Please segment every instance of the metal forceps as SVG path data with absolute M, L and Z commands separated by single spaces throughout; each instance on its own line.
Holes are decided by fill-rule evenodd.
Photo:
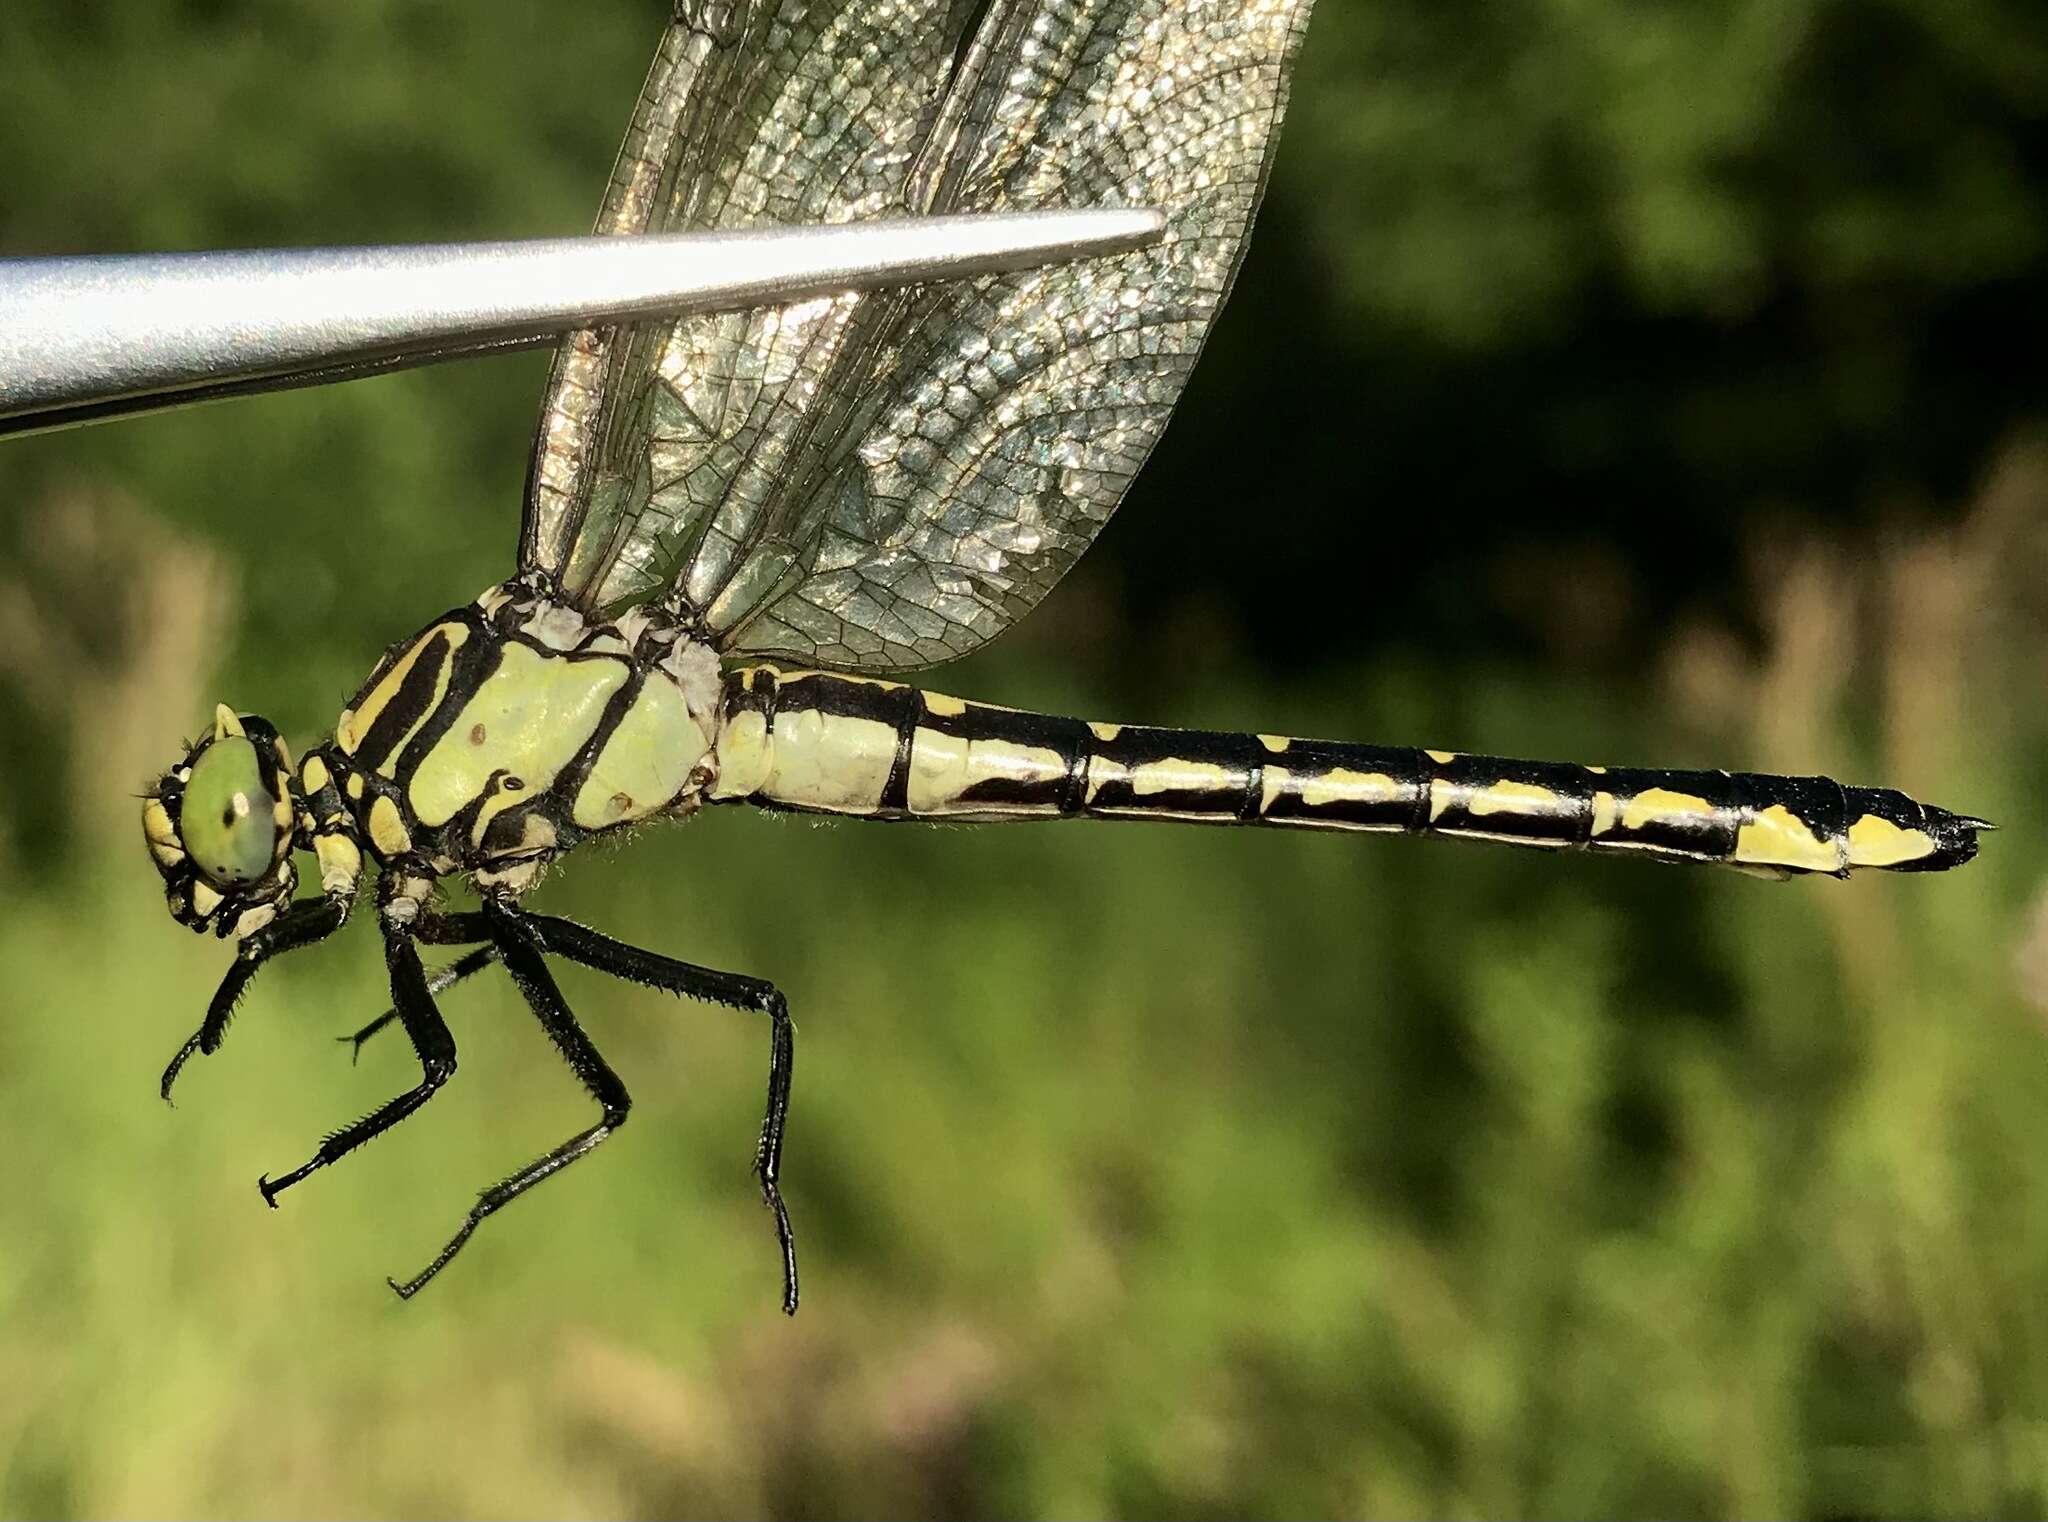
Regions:
M 853 291 L 983 275 L 1138 248 L 1161 237 L 1165 218 L 1154 209 L 1103 209 L 944 216 L 743 231 L 564 238 L 531 241 L 0 259 L 0 436 L 54 429 L 249 393 L 333 382 L 464 356 L 543 345 L 565 331 L 638 319 L 740 309 Z

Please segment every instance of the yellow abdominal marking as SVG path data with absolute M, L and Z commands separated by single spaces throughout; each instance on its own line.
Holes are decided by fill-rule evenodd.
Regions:
M 1305 778 L 1301 785 L 1300 796 L 1303 803 L 1312 807 L 1347 801 L 1380 802 L 1395 801 L 1399 796 L 1399 784 L 1390 775 L 1383 773 L 1368 773 L 1342 768 L 1335 768 L 1325 773 Z
M 1537 785 L 1503 780 L 1474 791 L 1466 807 L 1473 816 L 1482 817 L 1496 813 L 1543 814 L 1558 802 L 1558 796 L 1553 790 Z
M 865 813 L 878 807 L 895 759 L 897 740 L 894 726 L 883 721 L 831 715 L 809 708 L 776 713 L 769 772 L 762 789 L 776 800 L 832 812 Z
M 948 695 L 925 691 L 922 696 L 926 710 L 935 716 L 948 717 L 956 717 L 965 714 L 968 706 L 965 701 Z
M 1711 803 L 1698 796 L 1661 788 L 1650 788 L 1632 797 L 1621 808 L 1621 823 L 1624 829 L 1636 830 L 1651 822 L 1674 820 L 1693 820 L 1717 815 L 1717 811 Z
M 1054 750 L 987 739 L 971 740 L 921 728 L 915 733 L 907 782 L 906 805 L 916 815 L 987 817 L 1006 815 L 1039 815 L 1048 811 L 1043 804 L 963 801 L 963 796 L 974 784 L 994 780 L 1028 783 L 1052 781 L 1065 775 L 1065 760 Z
M 1095 738 L 1104 742 L 1114 741 L 1122 731 L 1123 726 L 1119 724 L 1094 722 L 1090 722 L 1088 726 Z
M 720 730 L 715 750 L 717 775 L 709 794 L 714 800 L 748 797 L 764 784 L 771 770 L 772 750 L 764 717 L 756 712 L 743 712 L 733 716 Z M 746 674 L 750 683 L 752 670 Z
M 412 843 L 396 805 L 390 797 L 381 795 L 373 801 L 369 811 L 368 828 L 371 841 L 380 853 L 386 856 L 398 856 L 410 851 Z
M 1853 823 L 1846 832 L 1850 867 L 1884 867 L 1917 860 L 1933 854 L 1937 848 L 1932 838 L 1923 830 L 1904 828 L 1875 815 L 1865 814 Z
M 1087 759 L 1086 770 L 1085 802 L 1092 807 L 1102 788 L 1110 783 L 1128 780 L 1131 771 L 1124 764 L 1113 759 L 1100 756 L 1091 756 Z
M 1614 794 L 1604 791 L 1594 793 L 1590 836 L 1597 837 L 1611 831 L 1618 817 L 1617 801 Z
M 1784 805 L 1775 805 L 1757 812 L 1753 820 L 1739 829 L 1734 859 L 1742 863 L 1835 873 L 1848 864 L 1833 842 L 1817 837 L 1811 829 Z
M 1275 754 L 1283 754 L 1288 750 L 1292 742 L 1290 737 L 1278 735 L 1260 734 L 1257 738 L 1266 750 Z
M 1261 814 L 1268 813 L 1279 798 L 1285 794 L 1291 775 L 1286 768 L 1269 765 L 1263 768 L 1262 791 L 1259 807 Z
M 1147 763 L 1136 768 L 1132 776 L 1132 788 L 1135 795 L 1146 796 L 1169 791 L 1221 791 L 1233 787 L 1232 773 L 1225 766 L 1214 763 L 1202 763 L 1180 758 L 1169 758 L 1163 761 Z
M 912 813 L 946 814 L 972 780 L 969 763 L 971 742 L 964 738 L 921 728 L 914 735 L 907 789 L 907 805 Z
M 1431 759 L 1440 764 L 1447 764 L 1457 759 L 1458 753 L 1439 750 L 1425 750 L 1425 754 Z
M 1440 779 L 1432 779 L 1429 785 L 1429 803 L 1428 818 L 1431 823 L 1435 823 L 1454 801 L 1456 790 L 1452 785 Z

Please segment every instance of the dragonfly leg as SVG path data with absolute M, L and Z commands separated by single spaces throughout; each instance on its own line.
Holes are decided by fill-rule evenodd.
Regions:
M 260 967 L 272 956 L 318 942 L 342 927 L 352 905 L 343 897 L 298 900 L 267 925 L 248 934 L 238 942 L 234 960 L 211 1001 L 201 1026 L 181 1047 L 162 1074 L 159 1093 L 169 1103 L 173 1085 L 186 1061 L 195 1054 L 211 1055 L 219 1048 L 236 1004 Z
M 498 947 L 490 945 L 475 948 L 454 962 L 429 974 L 427 986 L 430 995 L 437 995 L 496 961 L 499 955 Z M 400 1019 L 396 1006 L 389 1008 L 356 1032 L 335 1039 L 352 1045 L 352 1062 L 358 1057 L 363 1043 Z
M 784 1312 L 794 1314 L 798 1301 L 798 1279 L 792 1227 L 778 1185 L 793 1066 L 793 1027 L 783 994 L 766 980 L 689 964 L 625 944 L 568 920 L 548 916 L 519 914 L 518 920 L 531 930 L 543 949 L 608 974 L 685 997 L 765 1014 L 771 1022 L 771 1046 L 765 1114 L 753 1165 L 772 1216 L 784 1265 Z
M 452 1238 L 422 1271 L 406 1282 L 387 1281 L 402 1299 L 409 1299 L 422 1288 L 460 1251 L 479 1224 L 506 1204 L 596 1148 L 626 1121 L 632 1103 L 627 1090 L 577 1023 L 544 963 L 542 942 L 525 917 L 509 906 L 489 900 L 483 917 L 494 939 L 494 947 L 557 1050 L 602 1109 L 600 1120 L 509 1177 L 483 1191 Z
M 422 1070 L 421 1082 L 352 1124 L 326 1137 L 310 1160 L 275 1180 L 259 1177 L 259 1190 L 274 1209 L 278 1194 L 393 1126 L 424 1104 L 455 1072 L 457 1059 L 453 1038 L 437 1010 L 409 927 L 387 920 L 384 928 L 388 969 L 397 1018 L 411 1039 Z

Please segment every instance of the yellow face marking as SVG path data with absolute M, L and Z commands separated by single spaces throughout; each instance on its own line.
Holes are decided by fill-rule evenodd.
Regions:
M 344 835 L 330 833 L 315 836 L 314 850 L 321 874 L 322 892 L 330 894 L 350 892 L 361 876 L 362 863 L 360 850 L 352 839 Z
M 763 785 L 767 794 L 776 800 L 831 812 L 867 813 L 878 807 L 896 756 L 897 740 L 894 726 L 883 721 L 828 715 L 809 708 L 776 713 L 770 774 Z
M 766 781 L 772 768 L 772 748 L 763 716 L 759 713 L 743 712 L 736 715 L 720 729 L 715 754 L 717 776 L 709 795 L 715 799 L 739 798 L 752 794 Z
M 1618 817 L 1618 808 L 1615 794 L 1600 790 L 1593 795 L 1593 810 L 1590 833 L 1594 838 L 1612 831 Z
M 1264 748 L 1274 754 L 1283 754 L 1289 749 L 1292 743 L 1291 737 L 1279 735 L 1259 734 L 1257 737 Z
M 347 777 L 346 788 L 346 793 L 351 800 L 360 801 L 365 791 L 365 783 L 363 777 L 357 773 L 352 773 Z
M 1440 764 L 1448 764 L 1456 759 L 1458 753 L 1438 750 L 1425 750 L 1425 754 L 1430 758 Z
M 1104 742 L 1113 742 L 1122 731 L 1123 726 L 1119 724 L 1095 722 L 1090 722 L 1088 726 L 1095 738 Z
M 273 810 L 273 821 L 281 839 L 287 838 L 294 822 L 295 814 L 293 806 L 288 798 L 275 800 Z
M 309 756 L 301 770 L 300 777 L 302 791 L 308 794 L 316 793 L 324 789 L 330 784 L 331 778 L 329 771 L 324 762 L 317 756 Z
M 1734 861 L 1763 866 L 1779 866 L 1833 873 L 1848 865 L 1834 843 L 1817 837 L 1810 828 L 1784 805 L 1775 805 L 1760 811 L 1738 831 Z
M 1181 758 L 1168 758 L 1161 761 L 1142 764 L 1133 769 L 1132 786 L 1134 794 L 1142 797 L 1170 791 L 1187 792 L 1242 790 L 1243 785 L 1226 766 L 1214 763 L 1203 763 Z
M 507 791 L 533 793 L 546 789 L 580 750 L 602 720 L 607 703 L 628 677 L 628 664 L 613 658 L 571 659 L 540 652 L 522 643 L 505 644 L 499 667 L 471 696 L 449 730 L 418 764 L 407 793 L 416 817 L 429 828 L 438 828 L 471 801 L 483 795 L 497 773 Z M 481 725 L 483 740 L 474 744 L 470 736 Z M 693 765 L 702 750 L 688 758 Z
M 1559 801 L 1555 791 L 1538 785 L 1502 780 L 1473 792 L 1468 803 L 1468 811 L 1477 818 L 1497 813 L 1536 815 L 1548 813 Z
M 657 674 L 648 679 L 607 741 L 574 801 L 571 818 L 585 829 L 598 829 L 642 818 L 670 805 L 683 793 L 691 774 L 710 748 L 709 739 L 690 715 L 679 687 Z
M 1400 795 L 1400 786 L 1393 777 L 1384 773 L 1368 773 L 1342 768 L 1336 768 L 1324 773 L 1303 778 L 1299 795 L 1304 805 L 1319 806 L 1345 801 L 1376 802 L 1396 801 Z
M 1934 854 L 1937 848 L 1932 838 L 1923 830 L 1904 828 L 1875 815 L 1865 814 L 1853 823 L 1846 832 L 1849 865 L 1853 867 L 1886 867 L 1921 859 Z
M 963 700 L 944 694 L 926 691 L 922 695 L 923 703 L 926 711 L 936 716 L 955 717 L 965 714 L 968 706 Z
M 1285 793 L 1291 774 L 1283 767 L 1269 765 L 1263 768 L 1261 797 L 1259 806 L 1261 814 L 1268 813 L 1279 798 Z
M 1625 829 L 1636 830 L 1653 821 L 1690 820 L 1715 817 L 1718 812 L 1712 804 L 1698 796 L 1661 788 L 1650 788 L 1628 799 L 1621 809 L 1621 824 Z
M 380 795 L 371 804 L 368 821 L 368 830 L 372 842 L 383 855 L 390 856 L 402 855 L 411 849 L 411 840 L 396 805 L 390 797 Z
M 167 810 L 159 799 L 149 798 L 144 801 L 142 813 L 146 843 L 152 857 L 160 864 L 167 867 L 176 865 L 184 860 L 186 855 Z
M 191 904 L 193 909 L 202 916 L 211 914 L 223 901 L 223 895 L 201 878 L 193 882 L 191 893 Z
M 437 697 L 445 689 L 454 652 L 468 639 L 469 630 L 459 622 L 449 622 L 425 631 L 354 709 L 344 712 L 335 730 L 335 743 L 344 753 L 354 755 L 363 737 L 394 698 L 424 650 L 440 635 L 446 639 L 442 671 L 437 681 Z M 422 719 L 437 706 L 431 702 L 423 712 Z M 394 755 L 402 748 L 402 742 L 392 750 Z

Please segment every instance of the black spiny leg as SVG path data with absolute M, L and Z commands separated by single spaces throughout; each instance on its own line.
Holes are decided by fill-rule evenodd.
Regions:
M 573 922 L 549 916 L 516 915 L 546 950 L 605 973 L 686 997 L 766 1014 L 772 1023 L 766 1109 L 754 1164 L 765 1202 L 772 1211 L 784 1269 L 784 1312 L 794 1314 L 798 1301 L 798 1277 L 792 1229 L 779 1189 L 779 1174 L 793 1066 L 793 1028 L 783 994 L 767 981 L 685 963 L 622 943 Z
M 500 953 L 495 945 L 476 948 L 447 966 L 438 969 L 429 975 L 427 985 L 430 995 L 437 995 L 496 961 Z M 365 1042 L 400 1018 L 395 1005 L 352 1034 L 334 1038 L 352 1045 L 352 1062 Z
M 211 1001 L 200 1029 L 180 1047 L 161 1077 L 160 1094 L 169 1103 L 172 1087 L 183 1065 L 195 1053 L 211 1055 L 219 1048 L 235 1005 L 260 967 L 272 956 L 315 943 L 341 928 L 348 916 L 350 905 L 345 898 L 298 899 L 275 920 L 245 937 L 237 945 L 235 959 Z
M 488 901 L 482 917 L 508 970 L 552 1042 L 603 1111 L 600 1120 L 511 1176 L 483 1191 L 454 1236 L 420 1273 L 406 1282 L 387 1281 L 402 1299 L 412 1298 L 458 1253 L 481 1222 L 509 1202 L 594 1149 L 625 1122 L 632 1102 L 627 1091 L 575 1020 L 544 963 L 542 942 L 527 919 L 509 906 Z
M 436 1009 L 417 950 L 407 927 L 387 923 L 384 927 L 388 968 L 396 1014 L 411 1040 L 422 1068 L 422 1081 L 358 1121 L 328 1136 L 309 1161 L 272 1182 L 267 1175 L 259 1178 L 259 1188 L 268 1204 L 274 1207 L 279 1193 L 393 1126 L 424 1104 L 456 1070 L 456 1051 L 451 1034 Z

